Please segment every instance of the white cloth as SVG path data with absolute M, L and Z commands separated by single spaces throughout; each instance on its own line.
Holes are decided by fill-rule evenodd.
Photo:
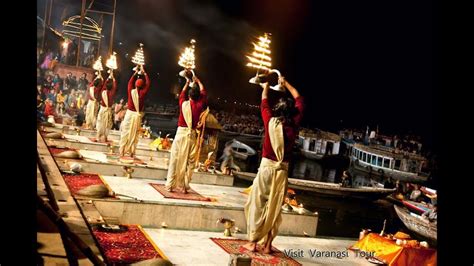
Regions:
M 124 156 L 126 153 L 135 154 L 136 147 L 138 142 L 138 133 L 140 129 L 141 125 L 141 120 L 144 114 L 139 112 L 139 97 L 137 89 L 132 89 L 131 94 L 133 103 L 136 111 L 132 111 L 127 109 L 124 119 L 121 124 L 120 128 L 121 134 L 119 145 L 119 153 Z
M 96 126 L 97 118 L 98 105 L 97 101 L 93 100 L 94 99 L 89 99 L 86 109 L 86 118 L 85 116 L 86 124 L 86 128 L 93 130 L 94 130 Z
M 168 190 L 177 187 L 189 189 L 189 186 L 195 166 L 195 161 L 197 153 L 197 131 L 192 129 L 192 111 L 189 101 L 184 101 L 181 108 L 187 127 L 178 127 L 177 132 L 173 141 L 170 152 L 170 156 L 167 176 L 166 187 Z
M 284 152 L 284 147 L 283 128 L 281 122 L 275 118 L 271 118 L 268 126 L 270 141 L 274 152 L 277 158 L 277 162 L 266 158 L 262 158 L 257 175 L 253 182 L 248 200 L 244 207 L 244 211 L 247 223 L 247 233 L 249 241 L 257 242 L 263 245 L 267 240 L 269 231 L 271 231 L 273 238 L 278 234 L 278 229 L 282 221 L 281 214 L 281 207 L 284 201 L 286 195 L 288 174 L 288 164 L 283 162 Z
M 134 105 L 136 112 L 140 112 L 139 103 L 139 97 L 138 90 L 136 89 L 132 89 L 131 93 L 132 99 L 132 101 Z
M 121 132 L 119 144 L 119 151 L 121 155 L 125 155 L 126 153 L 135 154 L 136 147 L 138 142 L 138 134 L 140 127 L 143 114 L 129 110 L 127 110 L 123 121 L 121 124 Z
M 108 98 L 107 90 L 103 90 L 101 94 L 102 96 L 102 98 L 104 102 L 106 107 L 111 107 L 107 104 L 109 103 Z
M 101 137 L 105 137 L 107 139 L 109 132 L 109 131 L 112 127 L 113 124 L 112 119 L 112 108 L 110 107 L 105 107 L 101 105 L 98 113 L 97 124 L 97 140 L 100 140 Z

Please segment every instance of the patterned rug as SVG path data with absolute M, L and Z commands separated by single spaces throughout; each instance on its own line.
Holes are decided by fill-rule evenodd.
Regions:
M 69 189 L 74 196 L 76 196 L 78 191 L 89 186 L 94 185 L 104 185 L 108 187 L 100 177 L 99 175 L 95 174 L 82 173 L 80 174 L 63 174 L 63 177 Z
M 92 231 L 99 244 L 103 254 L 106 258 L 108 265 L 125 265 L 145 260 L 156 258 L 160 258 L 167 259 L 161 251 L 149 238 L 139 225 L 128 225 L 128 230 L 123 232 L 106 232 L 100 231 L 96 227 Z
M 50 151 L 52 155 L 55 155 L 65 151 L 75 151 L 75 149 L 69 148 L 59 148 L 49 147 L 49 151 Z
M 148 183 L 166 198 L 180 199 L 184 200 L 205 201 L 212 201 L 211 198 L 205 197 L 201 195 L 192 189 L 188 190 L 187 194 L 180 193 L 175 191 L 171 192 L 167 191 L 164 184 L 160 184 Z
M 230 254 L 245 254 L 251 257 L 253 266 L 262 265 L 288 265 L 301 266 L 301 264 L 292 258 L 285 256 L 285 254 L 274 247 L 272 247 L 273 253 L 271 254 L 265 254 L 257 252 L 252 252 L 241 246 L 245 245 L 249 241 L 241 239 L 231 239 L 215 238 L 211 238 L 212 242 L 213 241 L 225 251 Z M 257 251 L 261 250 L 261 246 L 257 246 Z

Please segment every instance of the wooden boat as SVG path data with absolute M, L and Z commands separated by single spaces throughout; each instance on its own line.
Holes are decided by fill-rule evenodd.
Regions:
M 437 227 L 436 223 L 431 223 L 424 219 L 420 216 L 416 214 L 409 212 L 407 209 L 394 205 L 395 210 L 398 216 L 405 226 L 410 230 L 421 236 L 422 236 L 436 242 L 437 240 Z
M 356 171 L 371 175 L 383 177 L 391 177 L 401 181 L 421 183 L 427 181 L 428 177 L 428 174 L 422 172 L 423 165 L 426 164 L 427 159 L 421 155 L 396 152 L 392 148 L 379 145 L 374 145 L 368 146 L 357 143 L 353 144 L 350 157 L 351 161 L 350 168 Z
M 301 154 L 306 158 L 316 160 L 320 160 L 324 158 L 334 156 L 339 154 L 339 150 L 341 139 L 338 135 L 330 132 L 323 131 L 319 129 L 313 130 L 302 128 L 299 133 L 298 140 Z
M 256 154 L 256 151 L 252 148 L 246 144 L 239 141 L 235 139 L 232 139 L 226 143 L 226 146 L 231 145 L 232 149 L 232 154 L 233 152 L 234 157 L 242 160 L 246 160 L 249 156 L 252 156 Z
M 418 214 L 422 214 L 426 211 L 430 210 L 431 208 L 425 204 L 413 201 L 407 200 L 403 200 L 402 202 L 409 210 L 414 212 Z
M 291 178 L 288 178 L 288 187 L 296 190 L 312 192 L 322 196 L 335 197 L 349 198 L 365 200 L 376 200 L 382 198 L 384 198 L 395 191 L 395 189 L 389 189 L 370 187 L 358 187 L 354 188 L 350 187 L 342 187 L 341 184 L 323 182 Z M 253 181 L 256 175 L 255 173 L 243 172 L 234 172 L 234 177 L 239 178 L 244 180 Z

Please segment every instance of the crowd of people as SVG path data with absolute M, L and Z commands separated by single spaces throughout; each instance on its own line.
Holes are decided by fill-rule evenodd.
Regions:
M 151 102 L 146 102 L 145 112 L 152 112 L 156 113 L 172 115 L 177 117 L 179 114 L 179 106 L 178 106 L 171 104 L 159 104 Z
M 70 72 L 63 77 L 58 74 L 54 74 L 49 68 L 45 69 L 37 68 L 37 118 L 42 121 L 59 121 L 64 123 L 78 126 L 82 126 L 85 120 L 85 115 L 87 103 L 89 99 L 87 89 L 91 82 L 88 77 L 87 73 L 83 73 L 79 79 Z M 114 129 L 119 129 L 121 121 L 123 121 L 127 107 L 124 103 L 124 99 L 120 99 L 112 105 L 113 113 Z
M 243 114 L 239 115 L 231 113 L 224 111 L 218 111 L 213 114 L 219 122 L 223 127 L 223 130 L 233 132 L 244 134 L 261 135 L 263 131 L 263 124 L 261 118 L 255 114 Z

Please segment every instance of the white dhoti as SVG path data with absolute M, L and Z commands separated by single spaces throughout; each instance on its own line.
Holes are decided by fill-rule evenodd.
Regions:
M 189 189 L 189 184 L 191 180 L 193 172 L 195 168 L 195 161 L 197 153 L 197 134 L 195 130 L 191 130 L 187 127 L 178 127 L 170 152 L 170 156 L 168 168 L 166 187 L 168 189 L 172 189 L 177 187 Z
M 112 111 L 111 107 L 105 107 L 101 105 L 98 113 L 97 120 L 97 140 L 100 140 L 101 137 L 105 137 L 106 140 L 107 138 L 110 130 L 113 124 L 112 121 Z
M 143 114 L 136 111 L 132 111 L 128 109 L 122 122 L 120 127 L 121 133 L 119 145 L 119 151 L 120 155 L 125 155 L 125 153 L 135 154 L 136 147 L 138 143 L 139 137 L 139 132 L 141 125 L 141 121 Z M 139 107 L 139 102 L 137 89 L 131 90 L 132 100 L 136 110 L 140 110 Z
M 139 139 L 139 134 L 138 134 L 141 124 L 142 115 L 138 112 L 127 110 L 123 121 L 121 125 L 121 132 L 119 145 L 119 153 L 124 156 L 126 153 L 135 154 L 136 147 Z
M 281 123 L 275 118 L 271 118 L 269 124 L 269 134 L 272 147 L 278 161 L 274 161 L 267 158 L 262 158 L 258 172 L 253 182 L 247 203 L 245 204 L 244 209 L 247 225 L 247 232 L 249 241 L 256 242 L 263 245 L 267 240 L 269 231 L 275 238 L 282 220 L 281 215 L 281 208 L 285 198 L 287 189 L 288 168 L 288 164 L 283 162 L 284 152 L 283 128 Z
M 197 134 L 196 130 L 192 129 L 192 112 L 189 100 L 182 103 L 181 109 L 186 123 L 189 127 L 178 127 L 175 137 L 172 144 L 168 168 L 166 187 L 168 189 L 172 189 L 177 187 L 189 189 L 189 184 L 191 180 L 196 161 L 197 153 Z
M 96 125 L 97 115 L 98 105 L 97 101 L 93 100 L 94 99 L 89 99 L 86 109 L 86 118 L 85 116 L 86 124 L 86 128 L 91 129 L 95 129 Z

